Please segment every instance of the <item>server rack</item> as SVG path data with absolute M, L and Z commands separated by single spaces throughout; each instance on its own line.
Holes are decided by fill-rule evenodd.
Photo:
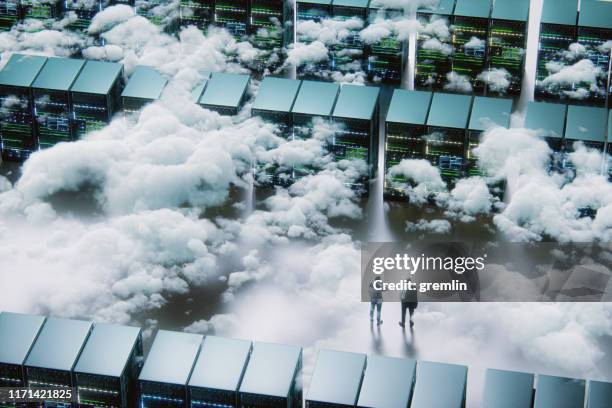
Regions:
M 179 16 L 180 24 L 183 28 L 192 24 L 200 29 L 207 29 L 209 25 L 213 23 L 214 19 L 214 0 L 180 0 L 179 7 Z
M 338 84 L 304 80 L 302 83 L 291 111 L 293 124 L 292 129 L 292 137 L 300 139 L 309 138 L 313 136 L 314 120 L 330 121 L 331 117 L 340 89 Z
M 443 88 L 445 83 L 447 74 L 451 72 L 452 68 L 452 36 L 447 37 L 425 32 L 424 30 L 419 30 L 417 37 L 417 44 L 415 68 L 415 89 L 430 90 L 439 90 Z M 422 7 L 417 10 L 417 18 L 420 24 L 424 27 L 428 24 L 435 22 L 441 19 L 444 20 L 445 24 L 450 26 L 451 17 L 455 7 L 455 0 L 441 0 L 436 6 Z M 433 41 L 435 44 L 440 43 L 440 48 L 426 46 Z
M 334 71 L 347 72 L 358 72 L 366 69 L 364 44 L 361 39 L 359 34 L 360 30 L 350 30 L 342 41 L 337 44 L 332 44 L 331 49 L 331 68 Z M 332 14 L 334 19 L 339 20 L 347 20 L 353 18 L 357 18 L 366 24 L 367 20 L 369 0 L 332 0 Z
M 36 131 L 39 149 L 50 147 L 60 142 L 74 141 L 74 132 L 72 120 L 70 89 L 85 64 L 85 60 L 64 58 L 49 58 L 47 62 L 32 85 L 32 89 L 36 122 Z
M 146 359 L 138 380 L 139 395 L 141 408 L 160 408 L 187 407 L 187 391 L 186 387 L 196 359 L 199 352 L 203 336 L 195 334 L 159 330 L 157 334 Z
M 296 3 L 297 11 L 297 35 L 296 42 L 309 44 L 312 40 L 307 36 L 300 34 L 300 24 L 309 21 L 320 23 L 324 20 L 332 19 L 332 0 L 312 0 L 302 1 L 298 0 Z M 309 63 L 305 65 L 297 67 L 297 74 L 299 78 L 320 78 L 322 72 L 328 71 L 332 65 L 332 57 L 330 50 L 326 59 L 315 63 Z
M 577 42 L 577 30 L 576 26 L 578 9 L 578 0 L 544 0 L 540 28 L 535 94 L 535 100 L 543 100 L 558 101 L 562 99 L 563 91 L 571 90 L 571 88 L 552 89 L 541 82 L 549 75 L 549 70 L 546 66 L 550 63 L 563 63 L 563 58 L 564 52 L 568 50 L 571 43 Z
M 612 182 L 612 109 L 610 109 L 608 117 L 608 122 L 607 145 L 607 163 L 606 163 L 609 180 Z
M 594 381 L 590 380 L 588 386 L 588 393 L 586 403 L 586 408 L 604 408 L 609 405 L 612 400 L 612 383 L 603 382 L 599 381 Z
M 284 47 L 285 47 L 293 42 L 293 8 L 291 2 L 284 0 L 249 0 L 249 29 L 252 44 L 262 52 L 256 62 L 254 68 L 260 71 L 277 69 L 282 63 L 281 56 Z
M 24 372 L 24 363 L 44 324 L 46 318 L 39 316 L 19 314 L 6 312 L 0 313 L 0 387 L 22 387 L 26 386 L 26 382 Z M 0 401 L 0 405 L 4 406 L 13 407 L 8 401 Z
M 77 18 L 74 22 L 69 25 L 69 28 L 82 31 L 86 31 L 95 15 L 96 14 L 110 5 L 109 0 L 96 0 L 88 2 L 85 2 L 81 0 L 64 0 L 63 11 L 66 13 L 74 12 Z
M 207 84 L 210 79 L 211 73 L 209 72 L 202 72 L 199 74 L 203 77 L 201 81 L 196 87 L 192 89 L 191 94 L 191 98 L 192 102 L 197 103 L 198 103 L 205 89 Z
M 331 117 L 340 89 L 338 84 L 305 80 L 302 83 L 291 111 L 292 119 L 292 124 L 291 137 L 294 139 L 308 139 L 315 135 L 314 130 L 317 123 L 331 124 Z M 314 173 L 314 169 L 307 167 L 302 167 L 298 168 L 294 168 L 291 179 L 295 180 L 310 174 Z
M 302 408 L 301 372 L 302 366 L 302 349 L 298 347 L 257 342 L 253 344 L 253 349 L 239 392 L 240 408 Z
M 366 71 L 371 81 L 383 81 L 397 84 L 401 83 L 402 76 L 407 62 L 408 44 L 407 40 L 400 40 L 396 33 L 392 34 L 376 42 L 369 44 L 365 43 L 365 50 L 367 65 Z M 382 20 L 397 20 L 403 18 L 403 9 L 387 8 L 378 0 L 372 0 L 369 5 L 368 18 L 368 24 L 372 24 Z
M 7 159 L 25 160 L 36 147 L 34 116 L 31 85 L 48 59 L 44 57 L 13 54 L 0 74 L 0 121 L 0 138 L 2 157 Z
M 465 165 L 466 131 L 472 100 L 471 96 L 440 93 L 434 93 L 427 123 L 428 132 L 425 150 L 425 156 L 433 165 L 438 167 L 444 180 L 452 182 L 463 175 Z
M 473 151 L 478 147 L 482 139 L 484 132 L 492 126 L 500 126 L 505 128 L 509 128 L 513 103 L 511 99 L 486 97 L 476 96 L 474 99 L 468 127 L 468 143 L 466 151 L 466 159 L 467 171 L 469 175 L 484 175 L 482 169 L 478 166 L 477 159 Z
M 568 106 L 564 139 L 563 156 L 561 164 L 561 169 L 573 169 L 574 167 L 569 158 L 568 154 L 574 151 L 574 144 L 581 141 L 585 146 L 603 151 L 606 138 L 606 125 L 608 112 L 603 108 L 572 105 Z
M 563 147 L 563 138 L 565 131 L 565 125 L 567 110 L 567 105 L 532 101 L 528 103 L 526 112 L 524 128 L 539 131 L 542 135 L 552 151 L 549 169 L 558 169 L 561 165 L 563 157 L 562 153 Z
M 188 384 L 189 408 L 207 407 L 230 408 L 236 408 L 240 406 L 238 392 L 252 349 L 252 345 L 250 341 L 230 339 L 212 336 L 207 336 L 204 340 L 201 351 L 196 362 Z
M 314 21 L 319 22 L 332 16 L 332 0 L 299 0 L 296 2 L 297 12 L 297 21 Z
M 489 54 L 488 68 L 492 70 L 505 70 L 509 75 L 510 84 L 506 90 L 493 86 L 487 86 L 487 94 L 509 94 L 517 97 L 521 93 L 527 32 L 527 23 L 529 11 L 529 0 L 495 0 L 493 6 L 491 18 Z
M 612 90 L 608 89 L 608 73 L 610 66 L 610 48 L 605 51 L 600 47 L 605 43 L 612 40 L 612 3 L 603 1 L 591 0 L 583 0 L 580 4 L 580 11 L 578 21 L 578 42 L 586 47 L 587 51 L 587 58 L 591 60 L 595 66 L 601 69 L 602 74 L 596 80 L 596 85 L 599 91 L 589 92 L 589 97 L 582 101 L 586 103 L 599 106 L 604 106 L 606 99 L 606 94 Z M 588 83 L 583 88 L 590 91 Z
M 379 114 L 379 88 L 375 87 L 351 85 L 344 85 L 341 89 L 332 116 L 334 123 L 341 126 L 336 131 L 330 146 L 336 160 L 352 159 L 364 160 L 369 166 L 369 177 L 374 177 L 377 167 L 378 150 Z M 367 179 L 357 181 L 353 186 L 359 193 L 366 193 L 368 185 Z
M 532 404 L 534 388 L 534 375 L 527 373 L 488 369 L 486 375 L 483 399 L 483 406 L 501 408 L 531 408 Z
M 410 407 L 415 408 L 439 407 L 458 408 L 465 408 L 466 400 L 467 367 L 459 365 L 428 362 L 419 362 L 418 367 L 414 395 Z
M 50 317 L 48 318 L 30 352 L 25 363 L 27 387 L 40 387 L 44 388 L 55 387 L 67 389 L 75 386 L 73 369 L 92 330 L 92 323 L 88 322 Z M 66 402 L 49 400 L 40 405 L 46 407 L 64 407 L 77 406 Z
M 61 0 L 44 1 L 38 0 L 21 0 L 19 4 L 19 19 L 53 19 L 61 16 L 63 4 Z
M 113 115 L 118 108 L 120 94 L 123 87 L 123 65 L 115 63 L 88 60 L 70 89 L 70 94 L 72 102 L 72 110 L 76 137 L 80 137 L 88 132 L 102 128 L 110 121 Z
M 251 76 L 243 74 L 213 73 L 204 90 L 199 102 L 204 108 L 212 110 L 224 115 L 236 115 L 246 99 L 247 91 Z
M 80 408 L 126 408 L 136 406 L 135 381 L 139 373 L 143 356 L 143 352 L 141 331 L 139 328 L 109 324 L 95 324 L 92 332 L 74 369 L 77 396 Z
M 416 363 L 413 359 L 394 358 L 379 356 L 369 356 L 367 360 L 367 364 L 357 404 L 357 408 L 405 408 L 409 406 L 412 396 L 415 379 L 416 367 Z
M 468 77 L 475 94 L 483 93 L 484 89 L 484 83 L 477 78 L 485 68 L 487 57 L 489 37 L 490 0 L 457 0 L 453 15 L 453 22 L 454 30 L 452 38 L 453 54 L 453 59 L 452 72 L 458 75 L 463 75 Z
M 19 19 L 19 0 L 0 0 L 0 31 L 9 31 L 12 27 Z
M 134 7 L 137 14 L 146 18 L 152 23 L 163 28 L 167 32 L 172 32 L 176 29 L 177 21 L 169 19 L 170 14 L 169 14 L 168 9 L 172 8 L 172 0 L 135 0 L 135 4 Z M 180 10 L 180 3 L 179 8 Z
M 320 350 L 318 354 L 308 393 L 306 400 L 306 408 L 329 408 L 354 407 L 357 402 L 366 364 L 366 356 L 362 354 L 344 352 L 328 350 Z
M 291 112 L 302 81 L 271 77 L 265 77 L 261 84 L 259 91 L 252 106 L 252 115 L 255 115 L 278 126 L 281 136 L 287 139 L 291 138 L 293 122 Z M 292 182 L 293 167 L 281 164 L 277 165 L 267 163 L 262 166 L 258 166 L 258 182 L 268 185 L 274 184 L 287 185 Z
M 215 12 L 214 14 L 215 24 L 225 28 L 237 39 L 241 39 L 248 34 L 249 10 L 249 0 L 215 0 Z
M 398 164 L 405 159 L 424 159 L 426 155 L 427 119 L 433 94 L 425 91 L 411 91 L 396 89 L 391 100 L 385 122 L 386 134 L 385 147 L 385 174 L 387 174 L 390 168 Z M 404 197 L 405 193 L 401 187 L 407 180 L 399 176 L 394 177 L 385 177 L 384 186 L 384 194 L 394 197 Z
M 121 99 L 123 111 L 127 113 L 132 113 L 138 111 L 143 108 L 146 104 L 159 99 L 164 89 L 167 84 L 168 80 L 154 69 L 146 66 L 137 66 L 128 81 L 121 95 Z
M 585 384 L 584 380 L 579 380 L 575 379 L 544 375 L 538 375 L 535 393 L 534 408 L 583 407 L 585 396 Z

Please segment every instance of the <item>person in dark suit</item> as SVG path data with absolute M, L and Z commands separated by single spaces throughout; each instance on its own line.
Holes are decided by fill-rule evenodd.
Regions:
M 413 315 L 418 305 L 417 292 L 416 290 L 405 290 L 400 293 L 401 303 L 401 320 L 399 324 L 403 329 L 405 326 L 406 312 L 408 309 L 409 315 L 410 328 L 414 326 Z M 408 282 L 411 282 L 411 279 L 408 279 Z
M 377 290 L 374 286 L 376 281 L 380 281 L 382 280 L 380 276 L 377 276 L 370 284 L 368 290 L 370 298 L 370 322 L 372 323 L 374 319 L 374 314 L 375 308 L 377 313 L 377 325 L 381 325 L 383 322 L 381 318 L 381 312 L 383 299 L 383 295 L 382 290 Z

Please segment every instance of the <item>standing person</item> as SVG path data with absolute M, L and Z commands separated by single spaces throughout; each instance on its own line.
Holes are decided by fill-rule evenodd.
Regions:
M 368 289 L 370 298 L 370 322 L 373 322 L 374 318 L 374 308 L 377 312 L 377 325 L 381 325 L 383 322 L 381 318 L 381 312 L 383 299 L 382 298 L 382 290 L 375 289 L 375 281 L 381 281 L 381 276 L 377 276 L 370 284 Z
M 406 311 L 408 308 L 409 314 L 410 327 L 414 326 L 413 316 L 414 312 L 418 305 L 417 293 L 416 290 L 405 290 L 400 293 L 401 303 L 401 320 L 399 324 L 403 329 L 405 326 Z M 412 282 L 410 278 L 407 282 Z

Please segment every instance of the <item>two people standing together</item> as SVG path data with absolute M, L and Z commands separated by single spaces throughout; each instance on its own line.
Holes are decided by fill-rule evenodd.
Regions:
M 409 321 L 410 327 L 414 327 L 413 315 L 418 305 L 417 292 L 415 291 L 405 290 L 400 292 L 401 316 L 401 320 L 398 324 L 403 328 L 405 328 L 406 318 L 406 311 L 409 311 Z M 377 325 L 381 325 L 383 322 L 381 315 L 383 299 L 383 291 L 379 289 L 376 289 L 375 281 L 381 281 L 381 277 L 377 276 L 370 284 L 369 288 L 368 288 L 370 300 L 370 322 L 373 323 L 374 319 L 374 313 L 376 310 Z M 409 278 L 408 282 L 412 282 Z

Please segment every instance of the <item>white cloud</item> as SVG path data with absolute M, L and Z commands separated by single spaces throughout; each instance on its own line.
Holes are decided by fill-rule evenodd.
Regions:
M 106 8 L 96 14 L 92 20 L 88 28 L 88 32 L 91 34 L 99 33 L 103 31 L 107 31 L 116 25 L 125 22 L 135 15 L 133 7 L 123 4 L 118 4 Z
M 444 89 L 455 92 L 468 93 L 472 92 L 473 89 L 468 76 L 466 75 L 458 74 L 453 71 L 446 74 L 447 81 L 444 85 Z
M 486 70 L 480 73 L 477 77 L 477 79 L 485 83 L 490 91 L 500 93 L 505 93 L 510 85 L 511 75 L 506 69 L 502 68 L 491 68 L 493 69 Z

